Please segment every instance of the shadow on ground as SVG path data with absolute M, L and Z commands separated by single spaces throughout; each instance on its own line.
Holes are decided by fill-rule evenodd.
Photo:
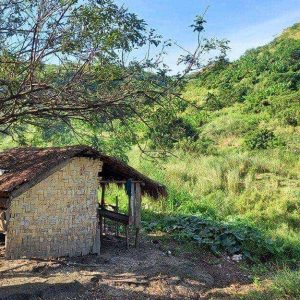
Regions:
M 223 259 L 217 259 L 209 253 L 201 251 L 191 253 L 182 251 L 174 256 L 176 244 L 163 244 L 159 239 L 152 237 L 143 240 L 140 249 L 133 249 L 127 250 L 122 239 L 111 238 L 104 241 L 101 255 L 55 260 L 7 260 L 0 258 L 0 300 L 27 299 L 141 299 L 209 299 L 216 288 L 220 295 L 220 289 L 227 288 L 231 286 L 242 286 L 249 283 L 248 275 L 241 271 L 236 263 Z M 224 294 L 228 295 L 228 291 L 224 289 Z

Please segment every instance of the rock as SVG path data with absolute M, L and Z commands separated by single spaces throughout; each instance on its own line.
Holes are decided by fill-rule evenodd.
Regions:
M 243 258 L 242 254 L 237 254 L 233 255 L 231 259 L 234 261 L 238 262 L 242 260 Z

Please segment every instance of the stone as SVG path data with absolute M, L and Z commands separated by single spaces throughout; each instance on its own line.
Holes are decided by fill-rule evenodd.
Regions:
M 231 259 L 234 261 L 238 262 L 242 260 L 243 258 L 242 254 L 237 254 L 233 255 Z

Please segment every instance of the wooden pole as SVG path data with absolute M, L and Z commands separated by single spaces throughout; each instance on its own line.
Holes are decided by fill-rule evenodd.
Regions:
M 135 183 L 135 212 L 134 217 L 135 215 L 134 223 L 136 231 L 135 238 L 135 247 L 138 248 L 139 248 L 140 233 L 141 223 L 141 187 L 140 183 Z
M 102 191 L 101 196 L 101 207 L 104 208 L 105 204 L 105 184 L 101 184 Z
M 115 224 L 115 227 L 116 225 L 115 232 L 116 236 L 119 237 L 119 225 L 117 221 Z M 118 214 L 119 211 L 119 200 L 117 195 L 116 198 L 116 207 L 115 209 Z
M 105 206 L 105 184 L 101 184 L 101 194 L 100 209 L 104 208 Z M 103 238 L 104 223 L 104 219 L 101 215 L 99 219 L 100 233 L 100 243 L 102 242 Z
M 135 209 L 135 185 L 132 181 L 131 186 L 131 195 L 129 196 L 128 209 L 129 221 L 129 225 L 132 225 L 134 223 Z

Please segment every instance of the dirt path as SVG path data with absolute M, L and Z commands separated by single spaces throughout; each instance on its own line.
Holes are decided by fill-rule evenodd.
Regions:
M 226 259 L 217 259 L 210 254 L 200 250 L 196 252 L 184 250 L 174 243 L 167 244 L 157 239 L 146 239 L 142 243 L 139 250 L 134 249 L 126 250 L 123 241 L 114 239 L 103 243 L 101 255 L 51 261 L 25 260 L 6 260 L 1 256 L 0 261 L 0 300 L 23 299 L 123 299 L 231 299 L 230 295 L 249 283 L 249 276 L 245 271 L 241 271 L 238 264 Z

